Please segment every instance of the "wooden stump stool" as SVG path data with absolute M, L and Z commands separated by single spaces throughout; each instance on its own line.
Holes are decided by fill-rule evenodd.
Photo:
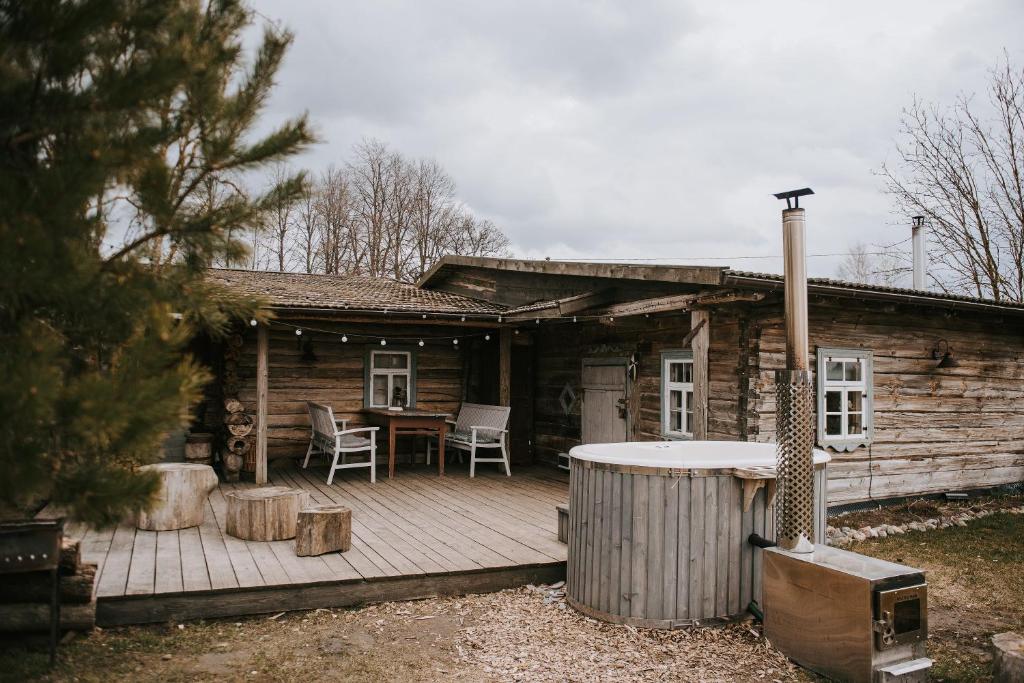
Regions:
M 138 512 L 137 527 L 144 530 L 155 531 L 166 531 L 198 526 L 204 522 L 204 507 L 209 494 L 216 486 L 219 480 L 211 466 L 189 463 L 160 463 L 141 467 L 142 471 L 154 471 L 158 473 L 161 481 L 160 488 L 155 502 L 149 511 Z
M 296 537 L 296 556 L 313 556 L 335 551 L 345 552 L 351 548 L 351 510 L 343 505 L 319 505 L 307 507 L 299 512 Z
M 309 495 L 307 491 L 281 486 L 273 486 L 232 491 L 224 494 L 228 504 L 226 527 L 229 535 L 246 540 L 261 541 L 271 541 L 291 539 L 296 536 L 296 524 L 299 511 L 309 505 Z

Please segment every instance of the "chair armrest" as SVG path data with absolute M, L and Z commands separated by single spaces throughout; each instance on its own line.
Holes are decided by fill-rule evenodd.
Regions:
M 457 421 L 449 418 L 447 418 L 443 421 L 447 424 L 454 426 L 457 424 Z
M 362 432 L 375 432 L 379 430 L 379 427 L 374 426 L 372 427 L 363 427 L 344 430 L 339 431 L 335 432 L 335 436 L 347 435 Z
M 493 427 L 487 426 L 471 426 L 470 429 L 474 431 L 487 431 L 503 433 L 508 433 L 507 429 Z

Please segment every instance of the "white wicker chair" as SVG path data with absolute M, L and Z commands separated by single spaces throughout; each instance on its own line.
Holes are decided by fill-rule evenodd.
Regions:
M 347 429 L 347 420 L 336 420 L 330 406 L 307 401 L 307 408 L 309 412 L 312 430 L 311 439 L 302 468 L 307 468 L 311 455 L 316 454 L 324 455 L 332 458 L 327 484 L 331 485 L 336 471 L 340 469 L 364 467 L 369 467 L 371 483 L 375 483 L 376 435 L 377 427 L 366 427 Z M 368 452 L 370 457 L 367 462 L 347 463 L 346 454 Z M 369 438 L 358 435 L 365 432 L 369 432 Z
M 507 427 L 510 411 L 510 407 L 468 403 L 463 403 L 455 422 L 448 421 L 454 427 L 446 436 L 445 447 L 470 452 L 470 477 L 474 477 L 476 463 L 503 463 L 507 476 L 511 476 L 507 446 Z M 477 458 L 477 449 L 500 449 L 500 458 Z M 429 466 L 431 458 L 431 441 L 428 439 L 426 460 Z

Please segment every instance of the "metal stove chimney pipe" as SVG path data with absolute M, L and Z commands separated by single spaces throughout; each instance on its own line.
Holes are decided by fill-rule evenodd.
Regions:
M 775 198 L 787 200 L 787 208 L 782 212 L 783 226 L 785 316 L 787 368 L 776 372 L 777 411 L 777 470 L 776 525 L 778 546 L 791 552 L 806 553 L 814 551 L 813 390 L 809 370 L 808 311 L 805 239 L 805 212 L 799 205 L 799 197 L 814 194 L 810 187 L 776 194 Z
M 914 290 L 922 290 L 926 289 L 925 279 L 926 271 L 926 240 L 924 226 L 924 216 L 919 215 L 912 218 L 913 274 L 912 285 Z

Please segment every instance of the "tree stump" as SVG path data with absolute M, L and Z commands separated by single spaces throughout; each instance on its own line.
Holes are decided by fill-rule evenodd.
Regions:
M 351 548 L 351 509 L 341 505 L 318 505 L 304 508 L 298 514 L 296 538 L 296 556 L 313 556 L 335 551 L 345 552 Z
M 246 540 L 261 541 L 270 541 L 292 539 L 296 534 L 296 525 L 299 511 L 309 505 L 309 495 L 307 491 L 281 486 L 273 486 L 232 491 L 224 494 L 228 504 L 226 529 L 229 535 Z
M 207 465 L 212 465 L 213 459 L 212 454 L 213 434 L 209 433 L 191 433 L 186 437 L 185 450 L 185 461 L 193 463 Z
M 1006 632 L 993 635 L 991 639 L 993 648 L 993 680 L 997 683 L 1016 683 L 1024 680 L 1024 637 L 1015 632 Z
M 141 470 L 158 472 L 161 482 L 156 500 L 150 510 L 139 512 L 137 519 L 137 528 L 153 531 L 166 531 L 198 526 L 203 523 L 205 503 L 210 492 L 217 486 L 218 479 L 211 466 L 189 463 L 160 463 L 142 467 Z

